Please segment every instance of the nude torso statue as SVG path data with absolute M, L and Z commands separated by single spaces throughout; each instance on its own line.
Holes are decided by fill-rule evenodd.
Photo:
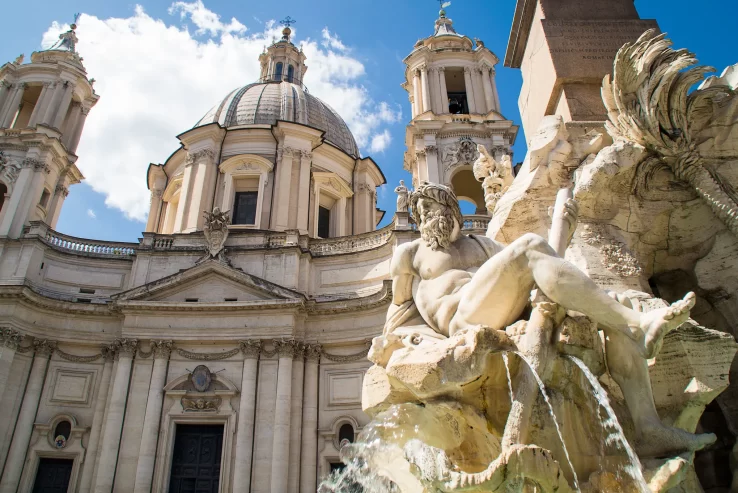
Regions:
M 700 449 L 716 440 L 713 434 L 695 435 L 662 424 L 656 410 L 648 381 L 647 359 L 655 356 L 665 335 L 686 321 L 696 300 L 693 293 L 665 308 L 643 313 L 622 304 L 601 289 L 581 271 L 557 255 L 548 242 L 536 234 L 525 234 L 506 246 L 486 237 L 462 234 L 463 221 L 456 197 L 451 189 L 442 185 L 423 183 L 411 196 L 412 211 L 422 237 L 398 247 L 390 267 L 393 289 L 393 307 L 389 309 L 385 335 L 400 327 L 393 321 L 404 305 L 414 303 L 424 322 L 437 334 L 447 337 L 474 326 L 502 330 L 518 320 L 529 301 L 532 289 L 537 288 L 550 300 L 566 309 L 585 314 L 605 332 L 608 340 L 606 353 L 610 372 L 623 391 L 638 433 L 642 438 L 641 451 L 650 454 Z M 570 221 L 571 234 L 576 225 L 575 218 Z

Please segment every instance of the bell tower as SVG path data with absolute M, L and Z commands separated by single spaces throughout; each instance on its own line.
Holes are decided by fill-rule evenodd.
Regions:
M 94 79 L 89 79 L 76 48 L 76 25 L 72 24 L 70 30 L 59 35 L 59 41 L 49 49 L 32 53 L 30 63 L 25 63 L 23 54 L 0 68 L 0 236 L 19 237 L 25 224 L 31 221 L 44 221 L 54 229 L 70 186 L 79 182 L 84 178 L 76 166 L 76 151 L 89 110 L 95 105 L 99 98 L 93 89 Z
M 486 214 L 483 193 L 472 172 L 472 166 L 478 155 L 477 144 L 483 144 L 498 159 L 510 153 L 519 128 L 502 115 L 495 80 L 495 68 L 499 58 L 478 39 L 473 40 L 456 32 L 452 21 L 442 8 L 436 21 L 433 35 L 419 40 L 412 51 L 404 60 L 406 66 L 404 88 L 408 93 L 412 108 L 412 119 L 407 128 L 404 168 L 413 174 L 413 185 L 417 186 L 422 180 L 450 185 L 459 198 L 475 205 L 478 214 Z

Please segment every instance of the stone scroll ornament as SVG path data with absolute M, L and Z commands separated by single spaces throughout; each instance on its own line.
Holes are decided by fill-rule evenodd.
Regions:
M 727 68 L 721 77 L 711 77 L 701 83 L 698 89 L 689 92 L 693 86 L 703 80 L 705 74 L 714 71 L 712 67 L 696 66 L 697 60 L 693 54 L 684 49 L 673 50 L 671 41 L 654 30 L 648 30 L 635 43 L 628 43 L 619 50 L 615 60 L 613 78 L 608 75 L 603 80 L 602 95 L 608 114 L 607 131 L 614 138 L 641 145 L 649 151 L 648 160 L 665 163 L 678 179 L 688 183 L 735 235 L 738 235 L 738 195 L 735 188 L 735 175 L 722 171 L 738 166 L 738 65 Z
M 203 230 L 207 243 L 208 254 L 202 260 L 212 258 L 216 258 L 222 261 L 226 261 L 223 250 L 229 232 L 228 225 L 230 222 L 228 211 L 221 212 L 219 208 L 215 207 L 212 212 L 204 211 L 205 221 Z
M 641 292 L 606 293 L 583 272 L 563 258 L 577 224 L 578 209 L 568 188 L 556 195 L 548 238 L 528 233 L 505 245 L 489 237 L 463 234 L 458 200 L 450 187 L 425 182 L 411 194 L 410 208 L 422 237 L 398 246 L 391 261 L 392 299 L 382 335 L 374 339 L 368 357 L 374 364 L 365 375 L 361 407 L 372 419 L 354 443 L 340 450 L 347 469 L 323 482 L 319 491 L 349 491 L 350 484 L 374 485 L 377 491 L 427 492 L 478 491 L 598 492 L 603 491 L 642 492 L 691 491 L 688 481 L 694 453 L 716 441 L 715 434 L 695 434 L 694 404 L 703 406 L 728 385 L 724 378 L 737 348 L 732 336 L 698 326 L 688 318 L 696 297 L 691 292 L 671 305 Z M 663 396 L 665 382 L 649 378 L 649 359 L 658 363 L 661 346 L 668 344 L 670 359 L 679 353 L 685 379 L 705 385 L 689 392 L 690 401 L 674 401 L 676 419 L 662 422 L 654 395 Z M 494 177 L 496 168 L 491 160 L 480 163 L 479 176 Z

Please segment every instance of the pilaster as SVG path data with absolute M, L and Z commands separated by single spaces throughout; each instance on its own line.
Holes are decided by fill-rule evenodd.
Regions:
M 240 342 L 241 350 L 244 356 L 244 364 L 242 374 L 240 404 L 239 408 L 238 427 L 236 437 L 236 448 L 234 474 L 233 491 L 249 491 L 254 440 L 254 422 L 256 406 L 257 376 L 257 369 L 259 356 L 262 349 L 262 343 L 258 340 L 248 340 Z
M 317 463 L 318 391 L 318 372 L 319 362 L 322 351 L 321 345 L 316 344 L 308 344 L 305 349 L 304 393 L 303 400 L 301 439 L 302 443 L 301 452 L 300 493 L 315 493 L 317 486 Z
M 31 437 L 40 399 L 43 389 L 49 359 L 56 346 L 56 342 L 47 340 L 33 340 L 34 356 L 31 372 L 29 377 L 15 429 L 0 483 L 0 493 L 16 493 L 18 488 L 25 461 L 26 454 Z
M 274 419 L 271 488 L 272 493 L 282 493 L 287 491 L 289 464 L 289 448 L 291 408 L 292 376 L 293 359 L 299 346 L 295 340 L 273 341 L 279 358 L 276 402 Z

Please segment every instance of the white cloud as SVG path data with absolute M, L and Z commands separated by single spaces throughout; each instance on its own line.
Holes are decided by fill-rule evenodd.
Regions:
M 336 35 L 332 35 L 326 26 L 322 31 L 323 45 L 329 48 L 335 49 L 341 51 L 347 51 L 348 49 Z
M 215 36 L 222 32 L 229 33 L 242 33 L 246 31 L 246 26 L 241 23 L 236 19 L 232 18 L 229 24 L 225 24 L 220 21 L 220 16 L 214 12 L 206 8 L 201 0 L 197 0 L 191 3 L 180 1 L 174 2 L 169 9 L 170 14 L 180 13 L 180 17 L 183 19 L 189 16 L 191 20 L 198 28 L 197 34 L 204 34 L 208 32 L 213 36 Z
M 93 209 L 87 209 L 87 213 L 88 217 L 93 218 L 91 219 L 96 219 L 96 214 Z
M 388 129 L 385 129 L 384 131 L 378 134 L 374 135 L 371 141 L 370 149 L 372 153 L 381 153 L 388 147 L 391 142 L 391 136 Z
M 258 55 L 273 39 L 281 36 L 281 27 L 269 20 L 257 30 L 245 35 L 245 27 L 235 19 L 226 25 L 200 1 L 190 3 L 180 2 L 172 3 L 171 12 L 184 17 L 186 21 L 179 25 L 149 16 L 139 5 L 130 17 L 101 19 L 84 13 L 79 20 L 77 31 L 79 41 L 77 48 L 84 60 L 89 76 L 98 80 L 94 88 L 102 97 L 89 114 L 78 151 L 78 165 L 93 189 L 106 195 L 106 205 L 120 209 L 130 218 L 144 221 L 149 209 L 149 193 L 146 187 L 146 169 L 150 162 L 162 163 L 180 145 L 175 136 L 187 130 L 231 90 L 256 80 L 259 75 Z M 293 29 L 293 41 L 304 48 L 310 66 L 305 82 L 311 93 L 327 102 L 345 119 L 362 149 L 376 141 L 378 147 L 384 139 L 385 127 L 399 120 L 401 113 L 385 102 L 375 102 L 360 81 L 366 70 L 360 61 L 335 47 L 344 45 L 336 35 L 328 33 L 334 47 L 323 45 L 314 40 L 296 41 Z M 43 36 L 43 46 L 50 46 L 68 26 L 54 22 Z M 189 20 L 205 38 L 196 38 L 187 28 Z

